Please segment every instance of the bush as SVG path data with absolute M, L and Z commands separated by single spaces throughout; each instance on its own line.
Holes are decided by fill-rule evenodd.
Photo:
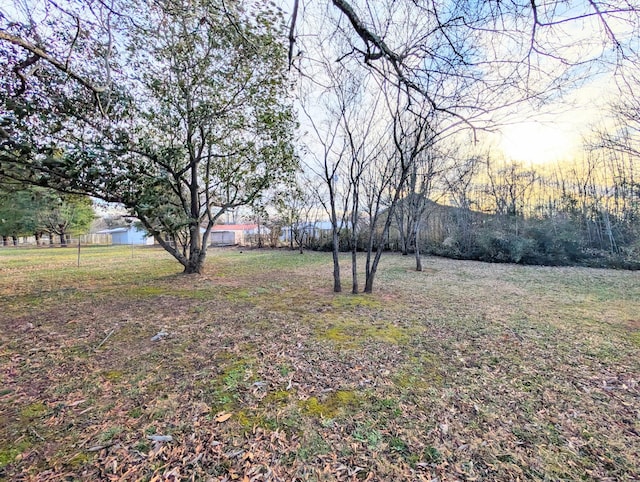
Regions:
M 537 265 L 575 265 L 624 269 L 640 269 L 639 250 L 636 245 L 620 249 L 619 253 L 612 254 L 607 251 L 590 247 L 587 242 L 579 224 L 568 218 L 541 219 L 503 218 L 495 217 L 465 228 L 464 234 L 461 229 L 455 230 L 441 243 L 432 243 L 424 245 L 424 251 L 431 254 L 457 259 L 469 259 L 489 262 L 514 263 Z

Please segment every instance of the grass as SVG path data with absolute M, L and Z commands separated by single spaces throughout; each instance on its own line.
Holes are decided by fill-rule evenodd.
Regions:
M 411 271 L 411 259 L 390 254 L 382 260 L 374 295 L 332 294 L 330 255 L 281 251 L 211 251 L 205 275 L 182 276 L 180 266 L 161 250 L 150 248 L 85 248 L 78 268 L 75 249 L 2 249 L 0 254 L 0 480 L 144 480 L 182 477 L 197 480 L 360 480 L 636 480 L 640 477 L 640 279 L 637 272 L 572 268 L 527 267 L 425 258 L 425 273 Z M 157 342 L 150 339 L 161 330 L 169 334 Z M 171 441 L 154 441 L 150 436 L 170 436 Z M 346 255 L 343 273 L 349 273 Z

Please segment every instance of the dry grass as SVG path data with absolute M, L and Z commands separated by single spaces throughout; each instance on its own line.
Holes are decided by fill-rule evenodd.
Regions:
M 526 267 L 426 258 L 424 273 L 412 272 L 410 259 L 392 255 L 384 257 L 374 296 L 332 294 L 330 257 L 322 253 L 212 251 L 206 276 L 182 276 L 178 265 L 156 249 L 109 249 L 85 249 L 78 269 L 73 250 L 0 250 L 0 478 L 11 480 L 323 480 L 638 480 L 640 473 L 640 279 L 639 273 L 593 269 Z M 168 333 L 161 341 L 150 341 L 161 329 Z M 171 436 L 171 441 L 153 441 L 156 435 Z

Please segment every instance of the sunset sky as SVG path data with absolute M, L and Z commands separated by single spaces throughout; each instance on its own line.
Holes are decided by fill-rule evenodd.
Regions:
M 541 164 L 565 161 L 581 157 L 584 151 L 584 142 L 593 132 L 593 128 L 604 123 L 611 102 L 619 95 L 613 79 L 613 74 L 608 74 L 569 93 L 559 102 L 546 106 L 544 112 L 528 110 L 524 106 L 521 120 L 515 119 L 513 124 L 500 128 L 501 133 L 492 137 L 491 143 L 505 155 L 505 159 L 534 164 Z

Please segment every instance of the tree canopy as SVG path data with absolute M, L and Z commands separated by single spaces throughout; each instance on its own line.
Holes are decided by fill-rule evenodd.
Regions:
M 38 241 L 45 232 L 52 239 L 54 235 L 59 236 L 61 245 L 66 245 L 68 235 L 87 232 L 95 217 L 91 199 L 86 196 L 78 195 L 62 194 L 51 189 L 32 186 L 8 185 L 1 185 L 0 190 L 0 236 L 4 236 L 3 243 L 7 244 L 7 237 L 35 236 Z
M 200 272 L 204 262 L 210 229 L 226 210 L 254 202 L 265 189 L 281 181 L 297 167 L 291 143 L 293 119 L 286 72 L 286 52 L 281 39 L 282 19 L 279 10 L 265 8 L 256 2 L 232 2 L 224 4 L 210 0 L 177 1 L 169 0 L 161 2 L 115 2 L 116 8 L 106 8 L 102 2 L 91 2 L 84 8 L 68 4 L 69 11 L 55 4 L 46 14 L 49 28 L 39 29 L 36 24 L 15 24 L 5 21 L 1 47 L 6 58 L 1 89 L 3 140 L 0 160 L 3 174 L 67 192 L 88 194 L 129 207 L 151 234 L 184 266 L 186 272 Z M 45 54 L 42 44 L 49 33 L 50 50 L 61 49 L 55 54 Z M 63 58 L 63 48 L 68 48 L 65 64 L 47 60 Z M 64 29 L 74 20 L 80 26 L 76 29 Z M 178 241 L 177 246 L 166 240 L 170 238 Z

